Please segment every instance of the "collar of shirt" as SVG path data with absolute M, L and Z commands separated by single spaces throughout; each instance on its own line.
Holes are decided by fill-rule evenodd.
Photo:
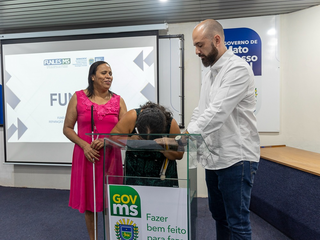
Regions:
M 233 51 L 230 49 L 228 49 L 218 60 L 217 62 L 210 67 L 210 70 L 213 76 L 214 76 L 218 73 L 228 60 L 228 59 L 234 55 Z

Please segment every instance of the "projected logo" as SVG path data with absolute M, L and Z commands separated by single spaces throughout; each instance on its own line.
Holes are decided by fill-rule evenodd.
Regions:
M 104 57 L 100 56 L 100 57 L 89 58 L 88 61 L 89 61 L 89 65 L 91 65 L 95 62 L 100 61 L 104 61 Z
M 18 117 L 17 119 L 17 126 L 14 124 L 10 124 L 12 125 L 8 126 L 7 131 L 8 139 L 10 139 L 14 133 L 18 132 L 18 139 L 20 139 L 22 135 L 26 132 L 28 128 L 26 126 Z M 7 86 L 6 87 L 6 99 L 7 105 L 11 107 L 14 110 L 21 101 L 11 90 L 8 86 Z M 8 81 L 11 79 L 11 76 L 6 70 L 4 76 L 5 84 L 7 85 Z
M 115 229 L 116 238 L 120 240 L 134 240 L 138 239 L 139 230 L 138 227 L 132 220 L 128 219 L 120 219 L 115 225 Z
M 104 57 L 95 57 L 95 61 L 104 61 Z
M 255 76 L 262 76 L 261 67 L 261 59 L 262 55 L 261 44 L 261 39 L 259 35 L 253 30 L 249 28 L 234 28 L 232 29 L 224 29 L 225 37 L 225 43 L 228 49 L 230 49 L 237 55 L 247 61 L 252 68 Z
M 154 50 L 153 50 L 145 57 L 144 58 L 144 53 L 142 50 L 140 53 L 133 61 L 143 72 L 145 70 L 144 63 L 149 67 L 151 67 L 154 63 Z M 140 91 L 142 95 L 143 95 L 149 100 L 154 102 L 156 101 L 154 93 L 155 92 L 155 88 L 149 83 Z
M 76 67 L 86 67 L 87 65 L 87 58 L 85 57 L 80 57 L 82 58 L 77 58 L 75 59 L 75 63 L 73 65 Z
M 71 64 L 71 58 L 60 58 L 56 59 L 45 59 L 43 62 L 44 66 L 57 65 L 67 65 Z

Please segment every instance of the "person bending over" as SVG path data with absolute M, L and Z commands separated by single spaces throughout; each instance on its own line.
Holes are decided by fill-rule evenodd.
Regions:
M 165 151 L 161 152 L 153 151 L 126 151 L 125 168 L 126 184 L 137 185 L 164 186 L 169 186 L 171 187 L 179 185 L 176 180 L 160 180 L 160 171 L 165 160 L 168 159 L 169 163 L 166 172 L 166 178 L 178 178 L 177 168 L 177 164 L 175 160 L 180 160 L 183 156 L 183 152 L 173 151 Z M 148 102 L 139 108 L 128 111 L 110 133 L 145 134 L 153 134 L 157 133 L 157 135 L 147 135 L 146 139 L 152 140 L 166 135 L 167 134 L 181 134 L 180 129 L 176 121 L 172 118 L 172 113 L 162 106 L 151 102 Z M 151 179 L 147 180 L 142 178 L 134 178 L 136 177 L 143 177 L 158 178 L 156 179 Z

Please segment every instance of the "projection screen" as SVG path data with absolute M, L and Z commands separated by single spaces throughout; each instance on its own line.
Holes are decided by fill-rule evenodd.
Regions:
M 111 65 L 114 77 L 111 90 L 122 96 L 126 103 L 128 109 L 136 108 L 148 101 L 157 102 L 157 47 L 158 37 L 156 31 L 128 36 L 127 34 L 106 36 L 97 35 L 88 39 L 80 39 L 74 36 L 60 39 L 43 39 L 9 40 L 1 41 L 2 51 L 2 73 L 4 97 L 4 114 L 5 158 L 7 163 L 54 164 L 70 164 L 72 159 L 72 152 L 73 144 L 62 133 L 63 124 L 67 106 L 72 95 L 78 90 L 86 88 L 88 83 L 88 70 L 93 61 L 104 60 Z

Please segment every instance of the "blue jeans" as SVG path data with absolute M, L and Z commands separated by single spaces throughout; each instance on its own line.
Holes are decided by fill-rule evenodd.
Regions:
M 250 212 L 249 208 L 254 177 L 258 167 L 258 162 L 241 161 L 227 168 L 218 170 L 206 170 L 206 181 L 208 190 L 209 208 L 216 223 L 217 240 L 251 240 Z

